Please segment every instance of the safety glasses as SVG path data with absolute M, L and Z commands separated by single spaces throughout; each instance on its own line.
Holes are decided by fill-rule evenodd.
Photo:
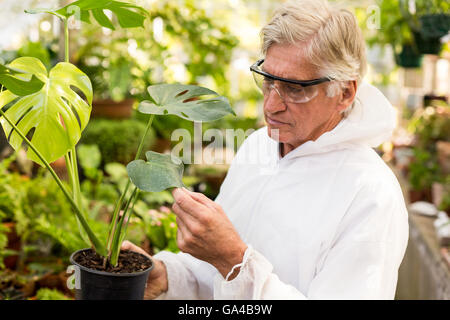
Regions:
M 275 90 L 283 101 L 289 103 L 305 103 L 313 99 L 318 93 L 318 88 L 314 86 L 332 80 L 332 79 L 328 77 L 304 81 L 281 78 L 263 71 L 261 67 L 264 62 L 264 59 L 259 60 L 250 67 L 255 81 L 257 85 L 265 96 L 267 96 L 273 88 Z

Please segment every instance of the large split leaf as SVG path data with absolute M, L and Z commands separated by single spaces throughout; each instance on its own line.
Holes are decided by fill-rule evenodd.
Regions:
M 142 27 L 148 12 L 142 7 L 120 1 L 98 0 L 80 0 L 69 4 L 59 9 L 36 9 L 26 10 L 27 13 L 49 13 L 57 16 L 63 19 L 68 18 L 72 16 L 85 22 L 91 23 L 91 14 L 101 26 L 112 29 L 115 29 L 111 20 L 106 14 L 104 10 L 110 10 L 116 17 L 120 26 L 124 28 Z
M 11 92 L 16 95 L 21 96 L 27 95 L 35 92 L 39 90 L 43 87 L 44 83 L 35 76 L 23 70 L 13 68 L 0 64 L 0 84 L 7 88 Z
M 23 96 L 18 96 L 9 90 L 4 91 L 0 93 L 0 108 L 11 102 L 13 103 L 5 113 L 8 118 L 17 126 L 22 133 L 27 134 L 34 128 L 34 132 L 31 140 L 40 152 L 47 162 L 53 162 L 68 152 L 80 139 L 81 133 L 88 123 L 90 115 L 93 95 L 91 82 L 87 76 L 72 64 L 64 62 L 58 63 L 49 73 L 39 59 L 30 57 L 21 57 L 10 63 L 8 67 L 19 69 L 35 76 L 45 84 L 39 91 Z M 22 139 L 3 117 L 0 117 L 0 121 L 11 146 L 16 150 L 22 145 Z M 32 160 L 42 165 L 43 164 L 30 148 L 27 156 Z M 75 88 L 82 92 L 87 100 L 87 102 L 76 92 Z
M 169 114 L 176 115 L 184 119 L 192 121 L 211 121 L 219 119 L 230 113 L 235 114 L 230 105 L 227 98 L 220 96 L 215 92 L 206 88 L 192 85 L 168 84 L 152 85 L 147 89 L 153 101 L 144 101 L 140 103 L 138 110 L 143 113 L 161 115 Z M 209 99 L 200 99 L 200 96 L 209 96 L 214 95 Z
M 147 151 L 146 154 L 147 161 L 141 160 L 137 160 L 130 162 L 127 166 L 127 172 L 133 184 L 141 190 L 151 192 L 159 192 L 171 187 L 183 187 L 182 178 L 184 166 L 180 159 L 172 156 L 151 151 Z

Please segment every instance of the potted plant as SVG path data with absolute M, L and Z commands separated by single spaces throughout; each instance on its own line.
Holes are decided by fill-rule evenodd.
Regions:
M 392 47 L 394 54 L 394 59 L 397 65 L 404 68 L 417 68 L 421 66 L 422 62 L 422 56 L 415 45 L 408 19 L 402 11 L 402 0 L 380 0 L 376 2 L 380 8 L 381 13 L 380 18 L 380 29 L 376 30 L 373 36 L 368 39 L 368 44 L 371 46 L 376 44 L 379 45 L 388 45 Z
M 112 216 L 106 242 L 101 242 L 90 226 L 89 220 L 80 189 L 76 151 L 76 145 L 89 120 L 92 107 L 93 92 L 90 79 L 80 70 L 69 62 L 69 37 L 68 18 L 77 13 L 84 22 L 91 23 L 91 17 L 103 27 L 114 29 L 112 23 L 103 10 L 108 9 L 115 15 L 121 27 L 142 27 L 147 13 L 142 7 L 118 1 L 94 0 L 80 0 L 59 9 L 44 9 L 28 10 L 27 13 L 47 13 L 55 15 L 63 21 L 65 33 L 65 61 L 57 64 L 48 72 L 39 59 L 30 57 L 21 57 L 6 65 L 0 65 L 0 122 L 11 146 L 17 151 L 24 142 L 28 147 L 28 158 L 47 168 L 70 204 L 77 218 L 82 236 L 92 247 L 74 252 L 70 261 L 80 269 L 80 289 L 75 292 L 79 299 L 142 299 L 148 274 L 153 266 L 151 259 L 139 254 L 120 250 L 135 203 L 140 192 L 158 192 L 169 188 L 182 186 L 183 163 L 177 158 L 151 151 L 145 152 L 146 160 L 139 159 L 144 154 L 143 146 L 155 116 L 170 114 L 192 121 L 213 121 L 233 112 L 227 99 L 208 89 L 191 85 L 163 84 L 147 87 L 150 99 L 139 104 L 138 111 L 148 115 L 148 121 L 134 160 L 127 165 L 128 181 L 116 203 Z M 61 157 L 65 158 L 71 189 L 66 188 L 50 164 Z M 203 97 L 196 101 L 191 99 Z
M 425 199 L 430 202 L 437 201 L 436 195 L 434 197 L 432 191 L 435 184 L 434 192 L 439 195 L 439 188 L 435 183 L 443 183 L 442 178 L 448 175 L 448 168 L 449 154 L 448 141 L 450 134 L 450 114 L 448 110 L 448 105 L 441 103 L 441 105 L 430 105 L 425 108 L 416 111 L 408 124 L 408 130 L 414 134 L 414 156 L 412 161 L 409 165 L 409 174 L 408 178 L 412 188 L 411 193 L 411 199 L 416 201 Z
M 402 14 L 408 22 L 415 42 L 415 46 L 420 54 L 428 54 L 439 55 L 442 49 L 443 45 L 440 40 L 443 36 L 447 35 L 450 30 L 450 16 L 449 12 L 450 8 L 448 1 L 444 0 L 436 0 L 432 1 L 426 0 L 420 0 L 408 1 L 402 0 L 401 3 Z
M 92 79 L 93 89 L 95 93 L 93 101 L 92 118 L 126 119 L 132 117 L 133 106 L 136 100 L 131 94 L 133 76 L 132 71 L 134 64 L 131 58 L 127 56 L 123 56 L 124 47 L 117 45 L 118 40 L 110 41 L 105 45 L 101 40 L 91 39 L 86 46 L 81 48 L 75 64 L 82 70 Z M 97 33 L 93 36 L 99 36 Z

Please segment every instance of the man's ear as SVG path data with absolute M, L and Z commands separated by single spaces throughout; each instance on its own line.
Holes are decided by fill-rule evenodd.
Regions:
M 354 80 L 352 81 L 348 81 L 346 82 L 346 86 L 342 89 L 340 94 L 337 106 L 337 111 L 342 111 L 348 108 L 353 102 L 355 98 L 357 90 L 357 82 L 358 81 Z

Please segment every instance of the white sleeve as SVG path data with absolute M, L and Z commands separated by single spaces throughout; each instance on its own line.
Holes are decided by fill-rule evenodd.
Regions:
M 239 274 L 232 281 L 226 281 L 220 274 L 216 275 L 214 285 L 214 299 L 394 299 L 398 270 L 406 248 L 408 236 L 408 227 L 407 214 L 401 190 L 384 186 L 384 191 L 377 187 L 371 187 L 363 188 L 355 198 L 347 213 L 343 218 L 336 233 L 334 241 L 328 250 L 324 263 L 320 265 L 306 292 L 301 292 L 291 285 L 282 282 L 273 271 L 273 266 L 264 256 L 249 246 L 245 254 Z
M 294 287 L 284 283 L 272 272 L 273 267 L 265 257 L 248 245 L 237 277 L 230 281 L 226 281 L 220 273 L 216 274 L 214 281 L 214 300 L 245 300 L 268 299 L 305 299 L 305 296 Z
M 168 281 L 168 291 L 157 297 L 156 300 L 206 300 L 213 299 L 212 283 L 213 278 L 217 271 L 213 266 L 203 261 L 197 259 L 186 253 L 180 252 L 176 254 L 168 251 L 162 251 L 153 256 L 153 257 L 162 261 L 166 266 Z

